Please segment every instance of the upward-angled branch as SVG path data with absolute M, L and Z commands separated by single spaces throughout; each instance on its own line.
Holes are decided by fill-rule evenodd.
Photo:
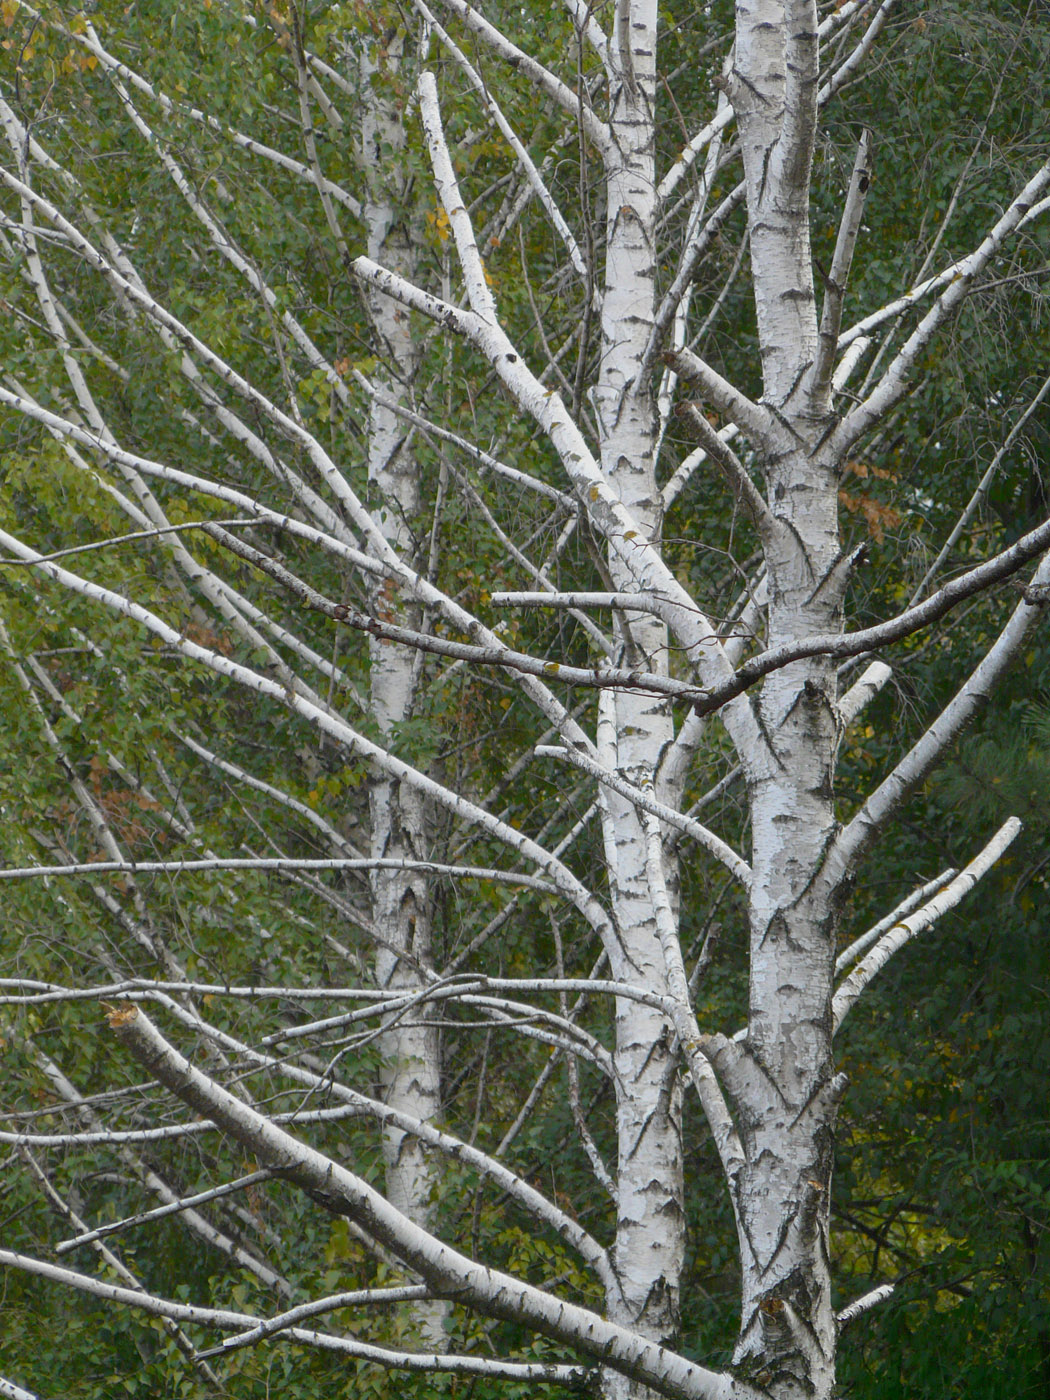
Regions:
M 913 633 L 939 619 L 962 601 L 1005 580 L 1050 548 L 1050 520 L 989 560 L 953 580 L 922 602 L 885 622 L 851 633 L 817 635 L 769 649 L 750 659 L 738 668 L 732 680 L 713 688 L 695 708 L 701 713 L 709 713 L 744 691 L 765 676 L 805 657 L 821 655 L 843 658 L 859 655 L 889 644 Z M 1044 565 L 1031 584 L 1030 598 L 1033 604 L 1042 601 Z
M 996 640 L 945 708 L 869 797 L 836 838 L 828 852 L 825 869 L 826 877 L 836 884 L 853 868 L 863 851 L 869 847 L 912 790 L 936 767 L 950 746 L 987 701 L 1020 652 L 1029 631 L 1043 613 L 1043 604 L 1021 601 Z M 1046 555 L 1032 579 L 1032 588 L 1050 588 L 1050 555 Z
M 825 282 L 825 298 L 820 322 L 817 358 L 810 377 L 810 411 L 815 419 L 822 419 L 828 411 L 832 376 L 837 349 L 845 291 L 853 256 L 860 231 L 866 197 L 871 182 L 871 131 L 866 129 L 860 137 L 853 170 L 846 196 L 831 267 Z
M 956 906 L 994 865 L 1021 832 L 1021 822 L 1013 816 L 1000 829 L 979 854 L 926 904 L 915 912 L 904 916 L 881 937 L 836 990 L 832 1008 L 834 1025 L 837 1030 L 866 988 L 895 952 L 928 928 L 945 913 Z
M 713 627 L 637 525 L 611 487 L 558 395 L 535 380 L 500 326 L 425 293 L 363 256 L 354 262 L 355 273 L 404 304 L 432 318 L 471 341 L 487 359 L 522 408 L 532 414 L 547 433 L 599 533 L 624 561 L 641 589 L 659 601 L 660 615 L 675 634 L 705 682 L 727 679 L 728 667 Z M 735 741 L 751 747 L 763 741 L 747 711 L 735 711 L 726 719 L 735 732 Z
M 598 119 L 590 105 L 580 95 L 534 58 L 516 45 L 464 0 L 442 0 L 448 9 L 462 20 L 469 30 L 490 47 L 494 53 L 515 71 L 520 73 L 573 117 L 580 121 L 588 139 L 600 151 L 604 151 L 610 139 L 608 127 Z
M 442 26 L 438 23 L 422 0 L 413 0 L 417 7 L 464 73 L 472 88 L 476 91 L 517 158 L 532 189 L 565 247 L 573 267 L 585 285 L 591 285 L 591 276 L 584 255 L 553 195 L 525 146 L 496 102 L 481 76 Z M 427 73 L 421 76 L 421 114 L 426 125 L 429 113 L 437 111 L 437 96 L 432 75 Z
M 955 265 L 954 275 L 944 291 L 916 327 L 866 399 L 848 414 L 831 439 L 830 449 L 841 461 L 853 445 L 891 410 L 907 392 L 910 376 L 921 353 L 970 293 L 975 280 L 1018 227 L 1050 186 L 1050 162 L 1046 162 L 1031 178 L 975 250 Z
M 746 862 L 714 833 L 692 818 L 677 812 L 657 800 L 653 795 L 599 764 L 569 749 L 553 746 L 537 746 L 536 756 L 550 756 L 565 760 L 594 777 L 597 781 L 624 796 L 641 810 L 665 822 L 670 826 L 690 836 L 725 866 L 746 890 L 750 882 L 751 872 Z

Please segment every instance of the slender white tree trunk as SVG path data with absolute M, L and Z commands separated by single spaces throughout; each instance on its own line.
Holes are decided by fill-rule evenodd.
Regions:
M 418 242 L 411 227 L 402 172 L 392 181 L 388 172 L 402 170 L 396 155 L 406 146 L 402 114 L 381 92 L 403 60 L 399 33 L 387 36 L 379 74 L 367 60 L 362 66 L 367 105 L 362 128 L 362 155 L 370 190 L 364 211 L 371 256 L 410 280 L 416 275 Z M 431 901 L 426 876 L 417 871 L 382 868 L 371 872 L 372 910 L 377 939 L 374 976 L 382 989 L 419 987 L 431 962 Z M 409 426 L 390 408 L 373 398 L 369 417 L 368 468 L 375 521 L 392 547 L 415 567 L 419 561 L 420 469 L 412 449 Z M 393 1107 L 427 1123 L 438 1115 L 441 1100 L 439 1031 L 425 1011 L 396 1019 L 380 1036 L 382 1098 Z M 390 777 L 376 774 L 370 784 L 370 854 L 377 859 L 419 861 L 427 857 L 427 806 L 420 792 Z M 420 361 L 407 310 L 381 294 L 370 293 L 368 301 L 380 367 L 373 377 L 385 400 L 404 403 Z M 370 704 L 381 733 L 387 737 L 412 714 L 420 669 L 416 652 L 374 638 L 370 644 Z M 421 1141 L 389 1125 L 383 1135 L 387 1197 L 395 1207 L 418 1224 L 427 1226 L 432 1218 L 433 1168 Z M 390 581 L 372 581 L 370 604 L 373 614 L 388 622 L 417 627 L 419 607 L 408 605 Z M 441 1343 L 446 1306 L 429 1304 L 417 1310 L 426 1343 Z
M 603 299 L 601 372 L 591 397 L 599 419 L 603 469 L 646 535 L 656 543 L 661 533 L 661 508 L 655 473 L 656 421 L 648 374 L 641 375 L 642 359 L 653 323 L 656 225 L 654 125 L 657 6 L 649 0 L 624 5 L 614 43 L 619 79 L 613 94 L 610 149 L 606 161 L 606 262 Z M 610 1318 L 662 1343 L 673 1343 L 679 1329 L 679 1290 L 684 1251 L 684 1221 L 681 1088 L 675 1065 L 672 1027 L 660 1011 L 621 999 L 616 1007 L 615 1056 L 617 1075 L 617 1224 L 613 1263 L 619 1292 L 607 1299 Z M 615 978 L 666 992 L 666 972 L 647 875 L 645 833 L 635 807 L 613 792 L 602 790 L 603 829 L 616 938 L 607 951 Z M 651 779 L 674 730 L 668 707 L 653 696 L 608 693 L 602 700 L 599 743 L 603 761 L 639 787 Z M 652 614 L 624 614 L 617 630 L 627 664 L 666 674 L 667 630 Z M 649 1395 L 645 1386 L 608 1372 L 604 1388 L 610 1400 Z M 612 551 L 608 559 L 615 587 L 632 593 L 638 584 Z M 675 870 L 667 870 L 670 887 L 677 885 Z
M 754 1365 L 756 1379 L 780 1400 L 822 1400 L 833 1391 L 836 1329 L 831 1297 L 828 1227 L 834 1117 L 839 1088 L 833 1076 L 831 1006 L 835 937 L 835 894 L 821 877 L 822 862 L 835 833 L 833 782 L 838 729 L 835 664 L 827 658 L 810 658 L 769 676 L 756 703 L 766 745 L 748 761 L 752 827 L 749 1031 L 744 1044 L 724 1045 L 718 1061 L 740 1131 L 744 1163 L 733 1184 L 743 1273 L 742 1312 L 736 1362 Z M 821 454 L 828 406 L 813 406 L 806 389 L 818 346 L 808 207 L 818 76 L 816 6 L 807 0 L 753 0 L 738 5 L 737 47 L 731 94 L 738 118 L 747 184 L 753 280 L 763 367 L 763 399 L 775 416 L 763 464 L 774 523 L 765 542 L 769 584 L 769 643 L 773 646 L 819 632 L 841 632 L 846 575 L 837 528 L 838 464 Z

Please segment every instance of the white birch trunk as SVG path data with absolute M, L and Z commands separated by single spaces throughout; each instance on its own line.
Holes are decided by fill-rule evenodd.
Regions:
M 408 404 L 407 390 L 420 364 L 407 309 L 374 292 L 367 300 L 381 366 L 374 377 L 380 395 L 371 401 L 368 428 L 368 470 L 375 522 L 392 549 L 415 566 L 418 551 L 414 538 L 421 506 L 420 468 L 411 449 L 410 430 L 388 403 Z M 416 273 L 418 230 L 411 229 L 403 173 L 391 180 L 389 170 L 401 171 L 396 156 L 406 145 L 401 115 L 376 85 L 386 83 L 402 61 L 402 40 L 397 34 L 387 39 L 380 74 L 367 59 L 362 62 L 362 90 L 367 96 L 362 131 L 362 157 L 369 189 L 363 213 L 368 232 L 370 255 L 411 280 Z M 380 940 L 375 953 L 375 980 L 382 989 L 411 989 L 423 985 L 422 970 L 431 965 L 431 919 L 428 880 L 423 872 L 383 866 L 371 872 L 373 922 Z M 437 1117 L 441 1101 L 439 1032 L 425 1010 L 409 1017 L 396 1017 L 378 1041 L 384 1062 L 380 1074 L 381 1096 L 388 1105 L 426 1123 Z M 418 862 L 427 857 L 427 810 L 423 795 L 389 775 L 375 775 L 370 782 L 370 853 L 376 860 Z M 395 1208 L 423 1227 L 430 1223 L 435 1179 L 423 1142 L 389 1124 L 382 1133 L 387 1194 Z M 411 715 L 420 671 L 416 652 L 373 637 L 370 641 L 370 706 L 381 733 L 387 737 Z M 391 580 L 371 580 L 370 611 L 384 621 L 417 628 L 420 620 L 418 605 L 407 604 Z M 425 1343 L 438 1345 L 443 1339 L 444 1304 L 418 1304 L 417 1315 Z
M 657 5 L 647 0 L 620 5 L 613 43 L 618 73 L 610 118 L 611 139 L 606 158 L 606 261 L 603 298 L 601 371 L 592 395 L 601 434 L 601 461 L 605 474 L 650 541 L 659 544 L 662 511 L 655 471 L 657 424 L 648 375 L 639 374 L 653 322 L 656 225 L 654 111 L 656 92 Z M 674 1344 L 679 1328 L 679 1291 L 684 1252 L 682 1100 L 670 1022 L 660 1011 L 621 998 L 616 1005 L 615 1034 L 618 1157 L 616 1238 L 612 1257 L 619 1292 L 608 1297 L 609 1318 L 663 1344 Z M 616 937 L 608 949 L 614 978 L 666 992 L 667 978 L 646 871 L 646 836 L 636 806 L 613 791 L 602 789 L 602 820 Z M 655 697 L 622 692 L 602 697 L 599 748 L 603 763 L 639 787 L 651 778 L 674 731 L 668 705 Z M 667 627 L 651 613 L 620 613 L 619 638 L 628 664 L 667 674 Z M 604 1384 L 609 1400 L 649 1395 L 640 1384 L 608 1371 Z M 610 550 L 609 565 L 615 588 L 634 593 L 638 585 L 623 562 Z
M 102 251 L 29 183 L 30 132 L 11 126 L 16 166 L 0 182 L 86 271 L 98 265 L 119 303 L 184 355 L 183 373 L 200 380 L 199 363 L 263 426 L 252 430 L 224 401 L 216 418 L 281 484 L 280 509 L 166 463 L 134 455 L 89 410 L 89 393 L 43 274 L 53 246 L 43 237 L 28 264 L 84 422 L 39 403 L 14 380 L 0 401 L 65 442 L 79 471 L 93 470 L 83 455 L 130 473 L 203 492 L 269 527 L 275 524 L 362 572 L 372 617 L 333 602 L 275 559 L 208 522 L 195 526 L 331 619 L 370 632 L 369 702 L 384 744 L 360 734 L 290 668 L 275 676 L 194 639 L 158 612 L 0 531 L 7 564 L 30 563 L 54 585 L 134 621 L 171 653 L 280 706 L 371 765 L 369 853 L 383 1108 L 330 1076 L 339 1112 L 352 1107 L 383 1123 L 385 1197 L 185 1059 L 132 1003 L 109 1007 L 113 1029 L 150 1073 L 195 1111 L 176 1133 L 209 1130 L 204 1118 L 425 1281 L 424 1288 L 555 1341 L 601 1367 L 605 1400 L 831 1400 L 838 1324 L 886 1295 L 878 1288 L 835 1319 L 828 1230 L 835 1115 L 843 1084 L 834 1072 L 832 1031 L 889 956 L 959 900 L 1017 834 L 1009 822 L 959 876 L 951 873 L 882 920 L 847 952 L 861 960 L 833 997 L 837 904 L 853 864 L 1019 651 L 1049 584 L 1045 558 L 1016 615 L 947 709 L 839 835 L 834 808 L 835 753 L 849 716 L 885 677 L 868 673 L 840 703 L 831 654 L 748 671 L 662 560 L 652 390 L 658 234 L 666 239 L 675 211 L 666 204 L 704 144 L 699 136 L 656 183 L 657 0 L 616 0 L 608 36 L 597 15 L 569 0 L 610 81 L 608 126 L 578 92 L 520 52 L 462 0 L 446 0 L 468 28 L 575 120 L 600 154 L 607 190 L 600 368 L 592 392 L 601 468 L 564 402 L 510 342 L 443 131 L 436 75 L 423 73 L 415 97 L 470 309 L 416 285 L 425 268 L 409 212 L 420 164 L 406 147 L 400 18 L 371 6 L 369 45 L 351 84 L 321 65 L 345 96 L 360 94 L 363 205 L 322 175 L 310 117 L 310 94 L 328 111 L 301 50 L 298 61 L 303 131 L 313 168 L 252 142 L 258 153 L 315 184 L 343 261 L 351 262 L 331 199 L 362 216 L 369 255 L 352 263 L 365 291 L 379 365 L 369 396 L 367 508 L 298 412 L 289 415 L 156 300 L 112 239 Z M 837 423 L 830 406 L 840 304 L 860 216 L 863 139 L 819 329 L 809 239 L 810 173 L 819 98 L 816 0 L 737 0 L 735 45 L 710 135 L 736 117 L 748 208 L 763 392 L 758 404 L 675 340 L 675 373 L 701 386 L 727 426 L 719 435 L 696 413 L 704 451 L 725 473 L 763 543 L 770 649 L 841 643 L 848 567 L 836 525 L 840 459 L 904 394 L 905 374 L 1009 233 L 1041 210 L 1049 164 L 1023 190 L 975 253 L 959 264 L 869 397 Z M 548 440 L 607 552 L 620 655 L 594 672 L 517 652 L 427 576 L 419 526 L 424 494 L 404 408 L 426 430 L 435 396 L 411 394 L 421 362 L 409 308 L 464 336 Z M 587 1059 L 616 1083 L 617 1172 L 610 1182 L 570 1081 L 581 1143 L 616 1204 L 615 1238 L 608 1254 L 558 1202 L 509 1168 L 430 1126 L 442 1107 L 437 1017 L 456 1003 Z M 611 913 L 557 849 L 402 758 L 398 728 L 412 715 L 428 651 L 459 663 L 506 666 L 564 748 L 537 745 L 598 780 Z M 424 1005 L 414 994 L 431 978 L 430 869 L 559 895 L 605 945 L 613 979 L 447 978 Z M 733 1373 L 719 1375 L 675 1354 L 685 1238 L 682 1084 L 688 1075 L 710 1123 L 737 1219 L 743 1298 Z M 660 849 L 663 829 L 692 834 L 749 892 L 749 1011 L 746 1031 L 734 1039 L 703 1036 L 692 1008 L 677 928 L 678 847 Z M 430 1150 L 488 1176 L 540 1225 L 576 1249 L 606 1292 L 605 1316 L 471 1258 L 434 1235 L 437 1181 Z M 720 711 L 748 784 L 753 864 L 679 809 L 704 717 L 720 693 L 736 697 Z M 519 1362 L 443 1356 L 446 1304 L 420 1300 L 417 1284 L 386 1301 L 418 1303 L 417 1330 L 436 1355 L 370 1350 L 383 1364 L 507 1378 L 527 1377 Z M 418 8 L 510 144 L 577 274 L 587 269 L 541 172 L 494 102 L 486 83 L 419 0 Z M 429 815 L 440 806 L 515 860 L 509 868 L 427 865 Z M 88 800 L 114 862 L 0 871 L 12 878 L 263 865 L 268 861 L 130 862 Z M 560 1017 L 517 998 L 583 992 L 616 997 L 612 1054 L 565 1012 Z M 277 300 L 166 152 L 160 157 L 211 242 L 274 312 Z M 277 1061 L 190 1017 L 166 985 L 123 988 L 251 1066 L 276 1072 Z M 266 615 L 217 575 L 187 574 L 247 639 Z M 554 694 L 562 682 L 622 687 L 601 690 L 595 745 Z M 127 1303 L 129 1291 L 5 1252 L 5 1262 Z M 273 454 L 262 433 L 304 451 L 330 501 Z M 0 1132 L 11 1147 L 85 1146 L 84 1135 Z M 470 448 L 471 455 L 546 497 L 566 498 L 548 483 Z M 668 677 L 669 636 L 691 653 L 698 686 Z M 290 312 L 280 313 L 289 344 L 315 366 L 325 362 Z M 200 746 L 194 747 L 255 791 L 281 794 Z M 293 1057 L 279 1063 L 291 1084 L 322 1087 Z M 334 680 L 340 672 L 305 641 L 293 650 Z M 498 1149 L 504 1154 L 547 1081 L 542 1077 Z M 152 1140 L 149 1129 L 87 1135 L 98 1143 Z M 445 636 L 424 635 L 423 607 L 451 624 Z M 329 1120 L 325 1106 L 299 1113 L 295 1131 Z M 195 984 L 207 997 L 276 992 Z M 576 1367 L 553 1363 L 543 1378 L 576 1384 Z M 160 1298 L 158 1315 L 204 1320 Z M 690 706 L 676 741 L 671 703 Z M 166 521 L 125 502 L 132 522 Z M 375 989 L 341 988 L 340 997 L 375 999 Z M 284 515 L 289 486 L 306 517 Z M 349 387 L 330 369 L 329 383 L 348 402 Z M 331 1017 L 295 1033 L 328 1033 Z
M 825 656 L 798 662 L 768 676 L 756 703 L 766 749 L 746 758 L 752 821 L 749 1026 L 744 1043 L 724 1045 L 718 1059 L 741 1135 L 744 1165 L 732 1183 L 742 1262 L 742 1312 L 736 1356 L 777 1399 L 827 1397 L 834 1383 L 835 1321 L 832 1309 L 828 1233 L 833 1124 L 838 1088 L 833 1075 L 831 1005 L 835 939 L 834 898 L 818 873 L 835 831 L 833 780 L 837 737 L 835 664 Z M 809 185 L 817 90 L 817 8 L 807 0 L 752 0 L 737 6 L 737 50 L 730 92 L 738 117 L 747 186 L 753 278 L 763 368 L 764 400 L 778 420 L 764 448 L 767 495 L 774 519 L 765 542 L 768 571 L 770 645 L 843 627 L 844 580 L 837 526 L 837 466 L 819 451 L 828 405 L 810 405 L 806 391 L 818 344 L 809 234 Z

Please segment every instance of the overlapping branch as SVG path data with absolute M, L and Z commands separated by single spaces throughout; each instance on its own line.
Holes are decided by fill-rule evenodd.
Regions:
M 109 1021 L 116 1036 L 134 1057 L 176 1097 L 217 1124 L 228 1136 L 252 1153 L 261 1165 L 275 1171 L 333 1214 L 344 1215 L 396 1253 L 437 1293 L 449 1293 L 487 1315 L 523 1324 L 669 1396 L 690 1400 L 739 1400 L 758 1396 L 751 1386 L 728 1375 L 715 1373 L 598 1316 L 594 1313 L 471 1260 L 411 1222 L 362 1179 L 294 1137 L 213 1082 L 179 1053 L 137 1007 L 115 1007 Z

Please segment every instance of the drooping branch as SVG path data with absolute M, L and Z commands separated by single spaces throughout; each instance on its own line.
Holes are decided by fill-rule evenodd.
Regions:
M 473 1261 L 429 1234 L 397 1211 L 368 1184 L 337 1163 L 287 1133 L 208 1078 L 170 1045 L 143 1013 L 130 1004 L 112 1011 L 109 1021 L 116 1036 L 145 1069 L 187 1105 L 213 1121 L 262 1165 L 276 1172 L 334 1214 L 347 1216 L 392 1250 L 435 1291 L 449 1293 L 486 1315 L 522 1323 L 678 1400 L 759 1400 L 756 1390 L 731 1376 L 712 1372 L 603 1319 L 596 1314 Z
M 764 498 L 748 472 L 726 440 L 715 431 L 698 405 L 690 403 L 679 404 L 678 411 L 699 439 L 709 457 L 721 470 L 736 501 L 742 502 L 762 538 L 771 540 L 777 531 L 777 523 Z
M 563 1384 L 574 1390 L 586 1384 L 587 1376 L 583 1367 L 551 1363 L 522 1363 L 464 1356 L 447 1356 L 394 1350 L 290 1324 L 277 1330 L 275 1334 L 292 1342 L 378 1363 L 388 1368 L 422 1372 L 444 1372 Z M 151 1293 L 142 1292 L 6 1249 L 0 1249 L 0 1263 L 101 1299 L 119 1303 L 154 1316 L 243 1334 L 246 1329 L 259 1332 L 259 1339 L 275 1331 L 266 1321 L 250 1314 L 170 1300 Z M 316 1300 L 331 1307 L 341 1306 L 336 1300 Z M 429 1289 L 425 1296 L 435 1296 Z

